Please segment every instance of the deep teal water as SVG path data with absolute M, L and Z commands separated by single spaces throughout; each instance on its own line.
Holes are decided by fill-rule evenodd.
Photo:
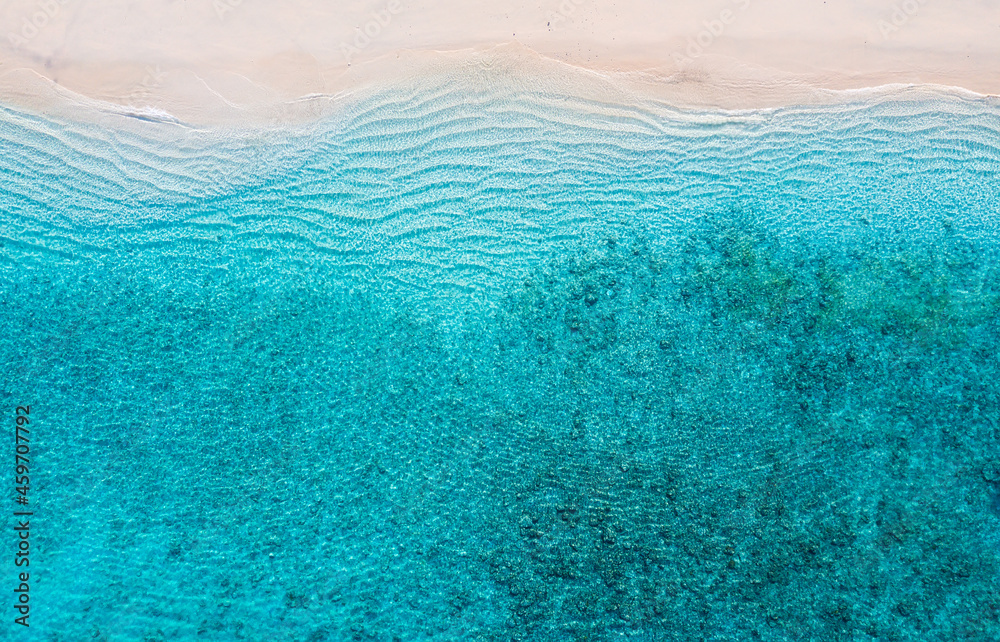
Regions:
M 1000 640 L 1000 253 L 1000 106 L 994 101 L 903 90 L 831 106 L 727 114 L 689 113 L 640 102 L 612 104 L 535 91 L 462 84 L 367 94 L 314 125 L 249 134 L 107 120 L 89 126 L 0 109 L 0 401 L 12 432 L 15 405 L 32 405 L 32 605 L 30 633 L 13 626 L 14 608 L 4 606 L 3 640 Z M 3 592 L 15 588 L 12 500 L 4 511 Z

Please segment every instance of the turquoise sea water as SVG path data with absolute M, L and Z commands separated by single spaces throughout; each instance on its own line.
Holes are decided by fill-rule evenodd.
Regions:
M 834 105 L 735 113 L 686 112 L 648 103 L 605 102 L 485 82 L 373 91 L 310 126 L 239 133 L 112 118 L 89 125 L 0 108 L 0 401 L 12 436 L 16 405 L 31 406 L 31 629 L 23 631 L 5 605 L 0 639 L 53 640 L 1000 640 L 1000 104 L 993 100 L 905 89 L 848 98 Z M 12 437 L 8 443 L 1 580 L 7 596 L 16 587 Z

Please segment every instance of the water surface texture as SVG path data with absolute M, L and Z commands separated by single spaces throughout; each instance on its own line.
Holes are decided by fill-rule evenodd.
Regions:
M 1000 179 L 1000 108 L 995 101 L 900 89 L 828 106 L 726 114 L 684 112 L 637 101 L 602 102 L 485 81 L 370 92 L 316 124 L 249 135 L 114 119 L 91 126 L 0 109 L 0 313 L 3 416 L 12 427 L 15 406 L 30 404 L 32 419 L 32 628 L 4 631 L 40 640 L 1000 640 Z M 14 553 L 13 500 L 4 511 L 4 550 Z M 2 580 L 13 589 L 12 562 Z

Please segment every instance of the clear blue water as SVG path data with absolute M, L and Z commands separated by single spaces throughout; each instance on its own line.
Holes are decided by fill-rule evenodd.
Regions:
M 310 126 L 248 134 L 108 119 L 88 125 L 0 109 L 0 399 L 10 427 L 16 405 L 32 405 L 32 629 L 22 632 L 5 606 L 0 638 L 47 640 L 1000 640 L 1000 235 L 1000 104 L 906 89 L 829 106 L 724 114 L 683 112 L 640 101 L 612 104 L 491 83 L 373 91 Z M 12 501 L 4 512 L 4 560 L 13 559 Z M 0 578 L 13 590 L 15 568 L 9 560 Z

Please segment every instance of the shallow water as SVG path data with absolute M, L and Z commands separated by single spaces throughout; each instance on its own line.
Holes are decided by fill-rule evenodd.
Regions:
M 372 93 L 312 126 L 250 134 L 131 124 L 115 128 L 54 121 L 11 110 L 0 111 L 0 318 L 5 416 L 30 403 L 33 426 L 32 634 L 38 639 L 402 640 L 989 639 L 1000 637 L 1000 440 L 998 225 L 1000 208 L 1000 109 L 985 100 L 904 91 L 832 106 L 739 113 L 691 113 L 643 103 L 606 103 L 497 85 L 470 83 Z

